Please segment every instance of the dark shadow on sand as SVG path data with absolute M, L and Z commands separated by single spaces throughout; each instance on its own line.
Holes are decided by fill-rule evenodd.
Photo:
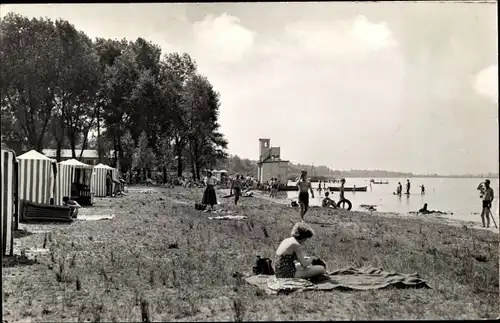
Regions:
M 37 264 L 39 264 L 39 262 L 35 260 L 29 259 L 28 257 L 24 256 L 15 255 L 13 256 L 4 256 L 2 260 L 2 268 L 9 268 L 23 266 L 29 266 Z

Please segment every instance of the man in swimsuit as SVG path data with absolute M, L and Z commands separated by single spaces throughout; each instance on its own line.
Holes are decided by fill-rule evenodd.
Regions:
M 302 220 L 304 220 L 304 216 L 308 209 L 309 203 L 309 198 L 308 189 L 311 193 L 312 198 L 314 198 L 314 192 L 312 188 L 311 184 L 307 179 L 307 173 L 306 171 L 302 171 L 300 178 L 296 185 L 299 189 L 299 202 L 301 209 L 300 215 Z
M 486 219 L 486 227 L 488 227 L 489 229 L 490 223 L 490 218 L 489 216 L 491 211 L 490 211 L 494 197 L 494 192 L 493 190 L 490 186 L 490 181 L 488 178 L 484 183 L 483 197 L 482 202 L 482 211 L 481 215 L 483 227 L 485 227 L 485 217 Z
M 409 179 L 407 179 L 406 188 L 406 194 L 409 195 L 410 193 L 410 183 Z
M 230 192 L 231 195 L 234 190 L 235 202 L 235 204 L 236 206 L 241 195 L 241 189 L 242 181 L 239 174 L 236 174 L 235 178 L 232 180 Z M 243 178 L 242 174 L 241 177 L 242 178 Z
M 345 199 L 344 194 L 344 186 L 346 181 L 343 177 L 341 180 L 340 193 L 339 195 L 340 201 Z
M 397 195 L 401 195 L 402 193 L 402 185 L 399 181 L 398 184 L 397 191 Z

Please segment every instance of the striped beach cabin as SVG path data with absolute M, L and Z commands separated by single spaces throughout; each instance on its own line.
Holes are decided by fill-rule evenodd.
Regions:
M 64 161 L 57 164 L 57 171 L 54 194 L 54 205 L 63 205 L 63 197 L 66 196 L 71 197 L 71 187 L 74 182 L 78 180 L 79 182 L 85 184 L 86 182 L 90 182 L 90 178 L 92 174 L 92 170 L 93 166 L 85 164 L 75 159 L 71 159 Z M 76 169 L 81 169 L 80 174 L 80 178 L 78 179 L 76 177 L 78 173 Z M 88 176 L 88 181 L 86 174 L 90 174 Z
M 13 230 L 17 229 L 16 225 L 17 212 L 16 202 L 17 188 L 17 163 L 15 154 L 13 151 L 1 149 L 1 178 L 2 204 L 1 219 L 2 255 L 13 255 Z
M 32 150 L 22 155 L 17 157 L 18 163 L 18 191 L 19 197 L 18 202 L 23 200 L 45 204 L 50 204 L 50 200 L 54 195 L 54 191 L 56 171 L 56 161 L 47 157 L 40 153 L 34 150 Z M 21 211 L 19 206 L 23 203 L 18 203 L 18 210 Z
M 106 191 L 106 175 L 108 171 L 111 171 L 112 177 L 113 179 L 118 180 L 118 170 L 107 165 L 101 164 L 94 166 L 91 182 L 91 189 L 93 196 L 98 197 L 105 197 L 107 192 Z M 114 182 L 112 185 L 112 192 L 115 188 Z

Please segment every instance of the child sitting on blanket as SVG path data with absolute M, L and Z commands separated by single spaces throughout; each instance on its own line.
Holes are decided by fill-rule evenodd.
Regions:
M 81 208 L 81 204 L 80 206 L 79 203 L 74 200 L 71 200 L 68 196 L 64 196 L 66 197 L 63 197 L 63 205 L 65 206 L 69 206 L 71 211 L 71 217 L 73 218 L 77 218 L 78 213 L 78 209 Z
M 317 276 L 326 274 L 325 266 L 317 265 L 312 265 L 310 258 L 304 256 L 302 245 L 315 234 L 310 226 L 303 222 L 295 224 L 291 233 L 291 237 L 284 239 L 281 243 L 276 252 L 277 258 L 275 267 L 276 277 L 279 278 L 312 278 Z M 295 261 L 299 263 L 296 265 Z

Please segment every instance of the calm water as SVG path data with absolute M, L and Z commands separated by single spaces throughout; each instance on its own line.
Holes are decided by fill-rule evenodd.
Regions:
M 350 187 L 356 184 L 356 187 L 367 186 L 367 192 L 345 192 L 345 197 L 353 203 L 353 210 L 367 211 L 359 205 L 365 204 L 376 206 L 377 211 L 384 212 L 395 212 L 405 214 L 411 211 L 418 211 L 427 202 L 429 210 L 437 210 L 454 214 L 442 215 L 449 218 L 470 221 L 481 222 L 480 215 L 475 213 L 479 213 L 482 207 L 479 192 L 476 188 L 482 180 L 475 178 L 416 178 L 410 180 L 411 186 L 409 197 L 404 194 L 400 197 L 392 193 L 396 191 L 398 182 L 402 183 L 404 193 L 406 189 L 406 178 L 376 179 L 389 182 L 389 184 L 370 184 L 369 179 L 365 178 L 347 178 L 345 186 Z M 490 179 L 495 195 L 492 212 L 497 215 L 495 219 L 498 223 L 498 191 L 499 183 L 498 179 Z M 315 190 L 315 198 L 310 201 L 311 205 L 320 205 L 325 191 L 317 192 L 318 183 L 312 183 Z M 298 192 L 287 192 L 288 199 L 297 199 Z M 339 198 L 339 192 L 330 192 L 330 197 L 337 202 Z M 420 195 L 422 183 L 426 189 L 426 195 Z M 336 183 L 327 183 L 326 186 L 340 186 Z M 294 184 L 290 181 L 289 186 Z

